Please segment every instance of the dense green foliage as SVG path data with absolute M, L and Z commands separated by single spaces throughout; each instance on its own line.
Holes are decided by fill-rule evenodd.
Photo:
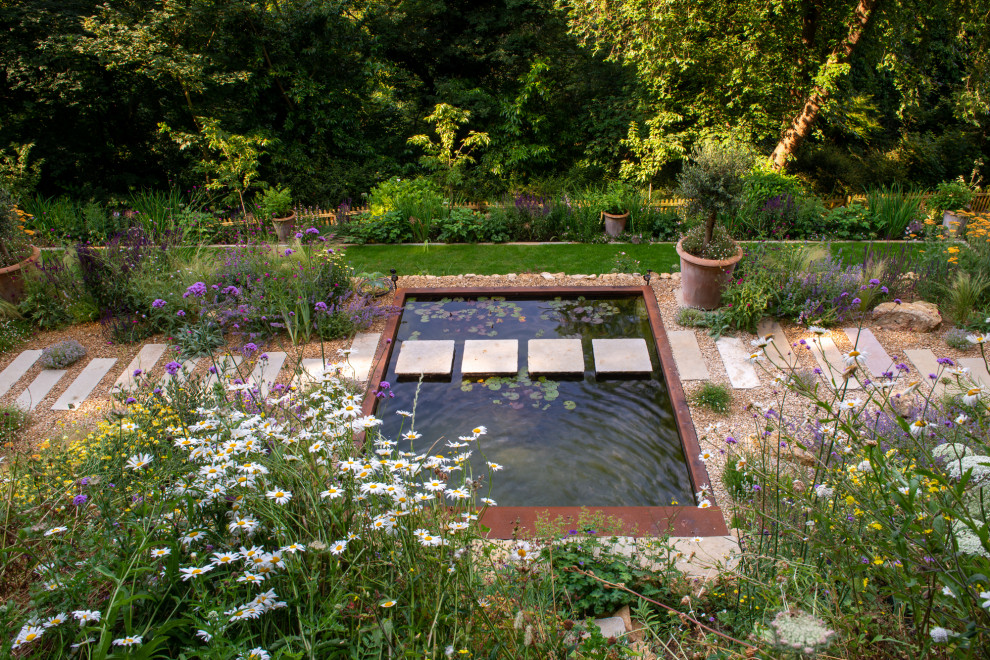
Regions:
M 619 177 L 645 185 L 671 186 L 682 156 L 702 137 L 730 133 L 767 153 L 813 81 L 831 91 L 813 136 L 794 162 L 820 193 L 901 182 L 928 186 L 972 172 L 974 162 L 988 151 L 986 31 L 979 28 L 986 1 L 884 3 L 848 63 L 830 67 L 826 57 L 841 39 L 852 2 L 559 3 L 548 0 L 340 0 L 320 3 L 193 0 L 184 3 L 143 0 L 104 4 L 91 0 L 40 0 L 3 3 L 0 19 L 0 179 L 20 198 L 69 193 L 79 202 L 116 200 L 139 189 L 215 190 L 215 203 L 240 211 L 264 185 L 289 187 L 298 202 L 335 206 L 392 177 L 429 173 L 467 199 L 495 198 L 506 190 L 537 187 L 541 194 Z M 458 117 L 450 145 L 484 134 L 463 166 L 448 167 L 424 146 L 445 143 L 430 115 L 442 106 Z M 607 16 L 595 24 L 590 17 L 599 10 Z

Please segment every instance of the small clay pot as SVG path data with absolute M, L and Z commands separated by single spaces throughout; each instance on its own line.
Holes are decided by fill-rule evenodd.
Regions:
M 625 213 L 618 215 L 606 213 L 602 213 L 605 223 L 605 231 L 608 236 L 615 237 L 619 236 L 625 229 L 628 220 L 631 212 L 627 211 Z
M 682 248 L 683 237 L 676 245 L 676 250 L 680 257 L 681 271 L 681 290 L 685 306 L 706 310 L 712 310 L 720 307 L 722 291 L 735 266 L 743 257 L 742 247 L 737 245 L 737 253 L 726 260 L 713 260 L 696 257 L 685 252 Z
M 26 259 L 16 264 L 4 268 L 0 268 L 0 298 L 10 303 L 15 304 L 19 303 L 23 298 L 24 294 L 24 283 L 25 273 L 29 264 L 36 263 L 40 258 L 40 249 L 36 246 L 32 246 L 32 255 Z
M 273 223 L 278 241 L 281 242 L 287 242 L 295 229 L 296 214 L 294 211 L 291 215 L 281 218 L 272 218 Z

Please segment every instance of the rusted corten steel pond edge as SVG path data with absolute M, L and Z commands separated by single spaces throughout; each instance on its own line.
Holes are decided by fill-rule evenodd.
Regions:
M 541 297 L 553 295 L 595 298 L 643 296 L 645 302 L 663 375 L 668 389 L 693 491 L 710 482 L 706 467 L 700 456 L 701 450 L 664 327 L 654 290 L 645 286 L 548 287 L 513 287 L 409 288 L 397 290 L 393 304 L 402 310 L 408 297 L 426 298 L 496 296 L 511 299 Z M 526 538 L 534 535 L 537 520 L 576 522 L 583 510 L 603 513 L 622 523 L 621 534 L 641 536 L 719 536 L 729 534 L 720 507 L 704 509 L 690 506 L 623 507 L 492 507 L 485 510 L 480 522 L 486 527 L 490 538 Z M 378 401 L 373 394 L 381 383 L 395 347 L 400 315 L 389 318 L 383 331 L 386 341 L 380 343 L 363 407 L 364 415 L 373 415 Z

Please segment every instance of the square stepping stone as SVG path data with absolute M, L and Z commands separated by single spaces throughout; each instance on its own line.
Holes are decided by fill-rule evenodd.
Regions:
M 617 339 L 593 339 L 592 343 L 596 374 L 652 374 L 653 368 L 645 338 L 619 338 Z
M 687 330 L 683 331 L 671 331 L 667 333 L 668 341 L 676 364 L 679 377 L 681 381 L 692 380 L 708 380 L 710 377 L 705 360 L 701 353 L 699 345 L 694 331 Z
M 581 339 L 575 338 L 569 339 L 528 339 L 527 367 L 528 373 L 532 375 L 541 374 L 584 374 L 584 357 Z
M 883 373 L 896 371 L 893 361 L 870 329 L 845 328 L 844 331 L 850 342 L 860 352 L 864 355 L 866 369 L 875 378 L 881 377 Z
M 403 341 L 399 350 L 399 355 L 396 361 L 395 371 L 397 376 L 448 376 L 452 373 L 455 341 L 451 340 L 418 340 L 416 341 Z
M 69 410 L 74 408 L 88 397 L 118 360 L 114 358 L 94 358 L 83 370 L 59 398 L 52 407 L 53 410 Z
M 35 378 L 25 391 L 18 397 L 15 403 L 21 409 L 29 412 L 35 410 L 42 401 L 65 374 L 67 370 L 50 370 L 46 369 L 41 371 Z
M 465 340 L 461 367 L 462 375 L 467 376 L 492 375 L 515 375 L 518 371 L 518 340 Z
M 749 360 L 751 353 L 750 347 L 744 345 L 742 339 L 736 338 L 722 337 L 716 342 L 716 346 L 721 356 L 731 384 L 734 389 L 749 389 L 759 387 L 760 381 L 756 368 Z
M 0 397 L 6 394 L 21 377 L 32 367 L 42 354 L 42 350 L 26 350 L 17 356 L 0 374 Z
M 351 352 L 347 357 L 347 362 L 353 370 L 352 377 L 361 382 L 367 381 L 374 363 L 377 350 L 382 333 L 357 333 L 350 347 Z
M 145 377 L 150 372 L 164 353 L 167 348 L 167 344 L 149 344 L 142 347 L 140 351 L 113 385 L 113 390 L 131 390 L 135 388 L 137 381 L 134 375 L 134 371 L 140 369 Z
M 782 370 L 789 371 L 797 367 L 798 361 L 795 350 L 791 345 L 779 322 L 773 319 L 765 318 L 758 323 L 758 335 L 762 337 L 771 336 L 774 342 L 766 348 L 765 355 L 770 363 Z
M 905 349 L 905 354 L 918 371 L 922 382 L 932 386 L 934 395 L 941 396 L 948 393 L 960 393 L 963 388 L 959 385 L 955 376 L 951 376 L 945 373 L 946 369 L 951 368 L 938 364 L 937 357 L 930 349 Z M 937 384 L 930 378 L 930 374 L 942 374 Z M 964 364 L 960 361 L 960 366 L 969 366 Z

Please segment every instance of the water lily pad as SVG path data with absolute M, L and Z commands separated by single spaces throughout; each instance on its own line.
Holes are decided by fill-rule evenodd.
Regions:
M 563 403 L 563 407 L 567 410 L 574 410 L 577 406 L 576 402 L 575 402 L 571 400 L 565 400 Z

